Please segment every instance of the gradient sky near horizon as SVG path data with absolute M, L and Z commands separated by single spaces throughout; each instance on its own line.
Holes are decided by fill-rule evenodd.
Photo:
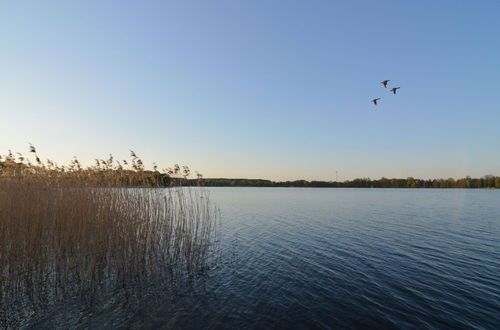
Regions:
M 29 141 L 36 145 L 42 158 L 50 158 L 62 163 L 76 155 L 84 164 L 112 153 L 118 159 L 127 158 L 131 148 L 150 166 L 154 160 L 163 168 L 176 163 L 185 164 L 209 177 L 334 180 L 336 171 L 341 180 L 359 177 L 451 177 L 500 175 L 500 1 L 219 1 L 87 1 L 4 1 L 0 7 L 0 155 L 10 149 L 27 153 Z M 383 78 L 402 88 L 393 96 L 379 84 Z M 382 97 L 378 108 L 369 103 L 374 97 Z

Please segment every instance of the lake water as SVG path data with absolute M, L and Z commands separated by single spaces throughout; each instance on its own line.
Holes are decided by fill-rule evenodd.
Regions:
M 86 318 L 79 326 L 85 327 L 204 328 L 257 328 L 457 328 L 500 329 L 500 190 L 319 189 L 307 188 L 210 188 L 211 198 L 219 205 L 221 212 L 221 260 L 196 289 L 182 293 L 175 297 L 126 312 L 111 309 Z

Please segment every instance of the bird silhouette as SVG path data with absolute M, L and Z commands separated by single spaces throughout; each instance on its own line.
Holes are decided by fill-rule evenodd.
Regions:
M 390 80 L 385 80 L 380 83 L 383 84 L 384 88 L 387 88 L 387 85 Z
M 380 98 L 375 98 L 377 99 L 374 99 L 370 102 L 373 102 L 376 107 L 378 104 L 378 100 L 380 100 Z
M 395 87 L 390 90 L 390 91 L 394 93 L 392 94 L 396 94 L 396 92 L 399 88 L 400 90 L 400 87 Z

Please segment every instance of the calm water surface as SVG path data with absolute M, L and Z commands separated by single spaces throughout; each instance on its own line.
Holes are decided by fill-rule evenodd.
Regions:
M 211 196 L 221 209 L 222 221 L 221 261 L 198 289 L 175 297 L 175 302 L 156 303 L 124 314 L 111 310 L 87 319 L 82 325 L 91 327 L 114 326 L 157 328 L 295 328 L 457 328 L 500 329 L 500 190 L 450 190 L 267 188 L 210 188 Z

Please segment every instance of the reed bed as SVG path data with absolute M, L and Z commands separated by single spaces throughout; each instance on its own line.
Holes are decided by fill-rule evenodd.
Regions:
M 218 214 L 207 193 L 199 188 L 190 188 L 175 186 L 175 177 L 187 178 L 190 169 L 177 166 L 164 172 L 144 170 L 139 158 L 134 153 L 130 169 L 124 169 L 120 163 L 114 165 L 112 161 L 83 169 L 78 162 L 66 167 L 40 161 L 35 149 L 31 148 L 37 162 L 32 164 L 21 155 L 17 159 L 10 153 L 0 161 L 0 325 L 9 326 L 59 301 L 75 297 L 91 305 L 99 295 L 120 290 L 140 290 L 154 284 L 171 282 L 206 271 L 210 267 L 211 254 L 216 244 Z M 168 188 L 159 188 L 167 183 Z

